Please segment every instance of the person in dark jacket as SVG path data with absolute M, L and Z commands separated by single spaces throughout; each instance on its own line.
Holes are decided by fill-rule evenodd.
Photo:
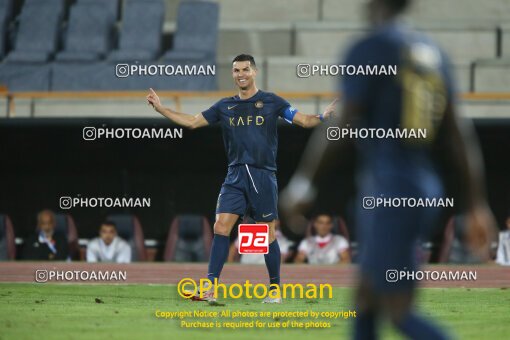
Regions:
M 29 260 L 66 260 L 68 257 L 68 243 L 66 235 L 64 235 L 55 231 L 56 223 L 55 214 L 50 210 L 42 210 L 37 217 L 37 230 L 35 234 L 28 238 L 25 244 L 23 258 Z

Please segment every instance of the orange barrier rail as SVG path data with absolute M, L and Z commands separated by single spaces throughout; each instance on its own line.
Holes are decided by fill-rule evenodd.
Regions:
M 14 111 L 15 103 L 15 99 L 26 99 L 31 100 L 31 107 L 36 99 L 64 99 L 91 100 L 114 99 L 138 98 L 143 101 L 148 91 L 113 91 L 79 92 L 10 92 L 4 88 L 0 88 L 0 96 L 6 97 L 7 103 L 7 117 L 11 117 Z M 181 100 L 185 98 L 210 97 L 219 98 L 231 96 L 236 92 L 232 90 L 232 91 L 191 92 L 179 91 L 158 91 L 158 95 L 163 98 L 172 98 L 175 102 L 175 107 L 178 112 L 181 108 Z M 510 100 L 510 92 L 470 92 L 460 94 L 461 100 L 491 101 Z M 277 94 L 289 100 L 296 99 L 311 99 L 319 102 L 326 99 L 331 99 L 338 95 L 332 92 L 277 92 Z

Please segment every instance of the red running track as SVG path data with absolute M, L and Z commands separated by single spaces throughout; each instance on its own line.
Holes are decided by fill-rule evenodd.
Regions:
M 77 262 L 70 263 L 62 262 L 0 262 L 0 282 L 35 282 L 36 270 L 59 271 L 126 271 L 127 280 L 115 283 L 142 284 L 177 284 L 182 278 L 190 278 L 197 280 L 205 276 L 208 264 L 153 263 L 111 264 L 104 264 Z M 325 266 L 284 264 L 282 268 L 282 282 L 289 283 L 313 284 L 328 283 L 334 286 L 343 287 L 351 287 L 355 285 L 356 279 L 356 265 L 329 265 Z M 476 281 L 421 281 L 421 287 L 460 287 L 483 288 L 510 288 L 510 268 L 492 265 L 440 265 L 424 266 L 421 270 L 442 271 L 476 271 Z M 223 270 L 221 279 L 223 283 L 243 283 L 247 279 L 252 283 L 267 283 L 267 273 L 264 265 L 252 265 L 226 264 Z M 74 282 L 79 283 L 102 283 L 106 281 L 83 281 L 79 280 L 69 281 L 50 281 L 66 283 Z

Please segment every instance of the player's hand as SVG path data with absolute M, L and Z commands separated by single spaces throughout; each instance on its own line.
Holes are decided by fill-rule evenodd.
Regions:
M 151 87 L 149 90 L 149 93 L 146 98 L 148 103 L 148 105 L 150 105 L 157 111 L 161 106 L 161 102 L 159 97 L 156 93 Z
M 479 204 L 469 211 L 467 212 L 466 221 L 466 228 L 464 236 L 464 239 L 468 247 L 473 254 L 482 261 L 488 261 L 490 256 L 490 248 L 491 244 L 496 238 L 497 234 L 496 223 L 490 208 L 485 204 Z
M 335 115 L 337 107 L 338 98 L 335 98 L 325 109 L 323 113 L 323 119 L 328 119 Z
M 306 177 L 299 175 L 294 175 L 285 189 L 281 193 L 279 196 L 279 202 L 282 214 L 285 218 L 288 227 L 296 234 L 304 234 L 307 224 L 304 220 L 303 214 L 311 205 L 316 195 L 316 191 L 311 182 Z

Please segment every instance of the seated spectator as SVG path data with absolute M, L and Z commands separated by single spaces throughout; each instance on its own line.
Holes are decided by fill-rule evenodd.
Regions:
M 313 228 L 315 232 L 315 235 L 305 238 L 300 244 L 298 248 L 298 253 L 295 260 L 296 263 L 302 263 L 306 260 L 311 264 L 325 264 L 350 263 L 349 246 L 348 242 L 343 236 L 332 234 L 333 220 L 332 216 L 325 214 L 318 214 L 313 221 Z
M 100 236 L 90 241 L 87 246 L 87 254 L 86 256 L 87 262 L 104 262 L 127 263 L 131 263 L 131 247 L 127 242 L 117 235 L 117 231 L 115 223 L 110 221 L 106 221 L 101 225 L 99 233 Z
M 24 247 L 23 256 L 24 259 L 35 260 L 64 260 L 68 259 L 68 241 L 66 235 L 63 235 L 55 231 L 56 223 L 55 214 L 50 210 L 45 209 L 38 213 L 37 218 L 37 232 L 26 240 Z
M 238 250 L 239 246 L 239 242 L 238 237 L 231 246 L 229 251 L 228 262 L 234 262 L 238 261 L 243 264 L 265 264 L 265 259 L 263 254 L 239 254 Z M 290 248 L 293 244 L 293 242 L 287 239 L 280 230 L 280 223 L 278 219 L 275 224 L 275 236 L 280 248 L 282 262 L 286 262 L 292 255 Z
M 503 265 L 510 265 L 510 214 L 506 220 L 506 224 L 507 230 L 499 232 L 499 239 L 496 259 L 496 263 Z

